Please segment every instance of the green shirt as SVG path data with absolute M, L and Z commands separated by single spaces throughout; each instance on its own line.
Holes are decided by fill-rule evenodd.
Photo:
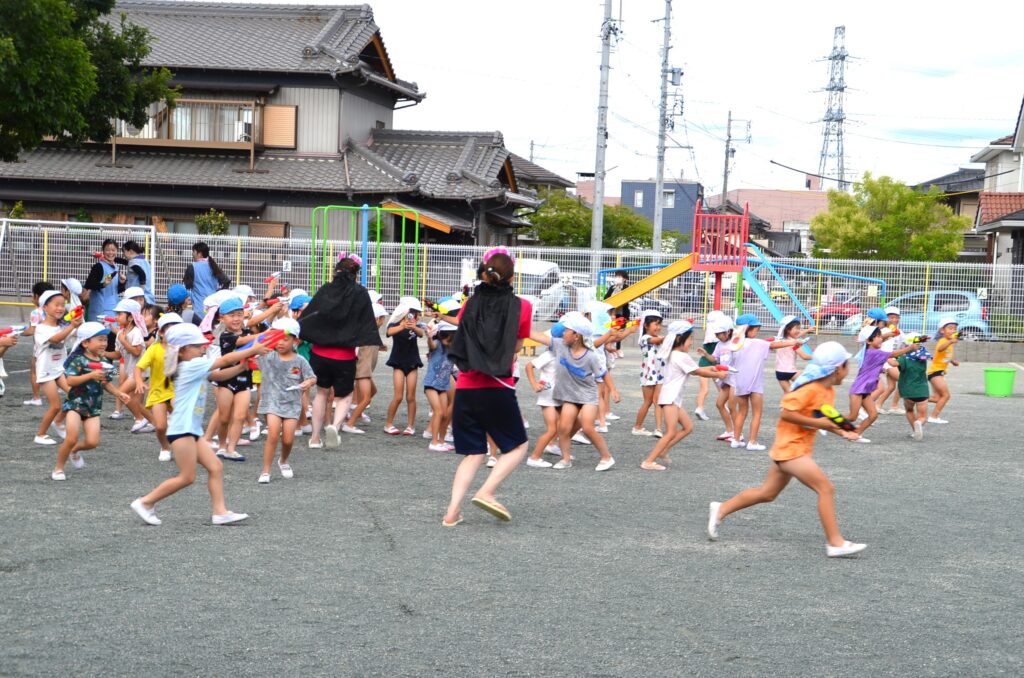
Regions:
M 900 394 L 903 398 L 929 398 L 930 390 L 926 375 L 927 361 L 911 358 L 906 355 L 902 355 L 897 358 L 900 374 L 898 382 L 898 387 Z
M 307 362 L 311 360 L 311 356 L 312 344 L 306 341 L 302 341 L 295 350 L 301 356 L 306 359 Z

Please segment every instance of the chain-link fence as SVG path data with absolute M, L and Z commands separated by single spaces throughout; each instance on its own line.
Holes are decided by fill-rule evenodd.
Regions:
M 777 325 L 772 312 L 801 315 L 801 306 L 823 331 L 854 333 L 866 308 L 894 304 L 900 307 L 904 330 L 933 332 L 941 318 L 954 317 L 969 336 L 985 339 L 1024 341 L 1024 267 L 977 264 L 798 259 L 770 259 L 771 270 L 751 256 L 742 285 L 736 273 L 723 276 L 723 309 L 755 313 L 769 328 Z M 293 288 L 310 288 L 312 247 L 310 240 L 158 233 L 148 226 L 10 221 L 0 223 L 0 296 L 29 302 L 32 282 L 73 276 L 83 280 L 94 262 L 93 254 L 104 238 L 133 239 L 144 245 L 154 266 L 157 299 L 165 298 L 167 286 L 181 280 L 196 240 L 207 242 L 212 255 L 235 283 L 247 283 L 262 294 L 265 277 L 284 269 L 283 282 Z M 638 250 L 602 250 L 524 247 L 512 249 L 517 258 L 516 292 L 534 298 L 538 319 L 554 318 L 594 295 L 594 286 L 606 277 L 593 272 L 624 269 L 634 282 L 679 257 Z M 402 293 L 435 300 L 452 294 L 472 280 L 484 248 L 426 243 L 417 246 L 394 243 L 370 243 L 366 267 L 368 287 L 380 290 L 390 308 Z M 634 303 L 633 309 L 658 308 L 671 317 L 702 318 L 714 305 L 714 274 L 689 271 Z M 339 252 L 352 250 L 351 242 L 330 241 L 325 257 L 332 262 Z

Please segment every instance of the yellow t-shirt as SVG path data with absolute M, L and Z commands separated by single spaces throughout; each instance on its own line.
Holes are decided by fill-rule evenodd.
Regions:
M 157 403 L 168 402 L 172 400 L 174 396 L 173 382 L 166 378 L 164 374 L 164 364 L 165 350 L 163 345 L 158 340 L 147 349 L 136 366 L 144 373 L 148 368 L 150 377 L 149 382 L 150 386 L 145 405 L 148 408 Z
M 935 353 L 927 371 L 928 375 L 938 372 L 943 372 L 947 370 L 949 361 L 953 359 L 954 348 L 955 342 L 949 339 L 941 338 L 937 344 Z M 937 347 L 945 341 L 945 346 L 941 349 Z
M 785 461 L 812 454 L 818 428 L 808 428 L 781 419 L 777 424 L 775 439 L 769 454 L 773 461 Z M 814 381 L 790 392 L 784 396 L 781 402 L 781 408 L 810 417 L 824 404 L 834 404 L 835 392 L 833 386 L 827 386 L 821 381 Z

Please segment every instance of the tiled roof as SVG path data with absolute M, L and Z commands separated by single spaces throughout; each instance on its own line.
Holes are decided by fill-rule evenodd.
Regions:
M 991 141 L 990 140 L 989 145 L 1006 145 L 1008 146 L 1012 144 L 1014 139 L 1015 134 L 1011 134 Z
M 980 214 L 978 223 L 983 226 L 1003 219 L 1008 216 L 1024 211 L 1024 193 L 1011 193 L 981 192 L 980 197 Z
M 168 0 L 121 0 L 110 16 L 116 18 L 120 12 L 127 14 L 130 21 L 148 29 L 153 37 L 152 51 L 144 61 L 146 65 L 167 67 L 172 70 L 192 69 L 286 73 L 347 73 L 356 72 L 411 99 L 419 100 L 423 97 L 415 84 L 399 80 L 389 81 L 380 70 L 361 60 L 359 56 L 379 32 L 369 5 L 338 5 L 316 6 L 245 4 L 218 2 L 176 2 Z
M 912 188 L 916 190 L 928 191 L 933 186 L 945 192 L 956 191 L 954 192 L 979 191 L 983 188 L 985 169 L 961 168 L 955 172 L 922 182 Z
M 510 153 L 510 159 L 518 182 L 522 184 L 530 184 L 570 188 L 574 186 L 572 182 L 514 153 Z

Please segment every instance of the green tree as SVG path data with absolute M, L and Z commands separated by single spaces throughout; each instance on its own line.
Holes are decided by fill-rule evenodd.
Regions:
M 229 233 L 230 221 L 224 213 L 211 208 L 208 212 L 196 215 L 195 220 L 197 232 L 202 235 L 225 235 Z
M 544 204 L 529 218 L 541 244 L 546 246 L 586 248 L 590 246 L 592 218 L 592 210 L 577 197 L 569 195 L 563 190 L 543 189 L 538 196 L 545 200 Z M 603 214 L 603 248 L 650 249 L 653 238 L 653 227 L 649 221 L 627 206 L 605 206 Z
M 106 141 L 113 132 L 111 119 L 123 119 L 140 128 L 147 122 L 147 105 L 164 98 L 172 105 L 177 92 L 168 86 L 172 75 L 168 70 L 142 67 L 141 62 L 150 52 L 148 31 L 127 21 L 122 14 L 114 26 L 105 18 L 114 8 L 115 0 L 4 0 L 0 5 L 0 120 L 0 161 L 16 161 L 20 152 L 35 148 L 48 136 L 61 143 L 77 144 L 87 140 Z
M 23 201 L 16 201 L 15 203 L 9 212 L 8 216 L 12 219 L 25 219 L 27 214 L 24 205 Z
M 951 208 L 941 202 L 941 194 L 935 189 L 927 193 L 917 192 L 885 175 L 876 179 L 867 172 L 852 194 L 834 190 L 828 191 L 828 209 L 811 220 L 811 231 L 815 239 L 815 255 L 823 257 L 881 260 L 932 261 L 955 261 L 962 248 L 964 232 L 971 226 L 970 219 L 953 215 Z

